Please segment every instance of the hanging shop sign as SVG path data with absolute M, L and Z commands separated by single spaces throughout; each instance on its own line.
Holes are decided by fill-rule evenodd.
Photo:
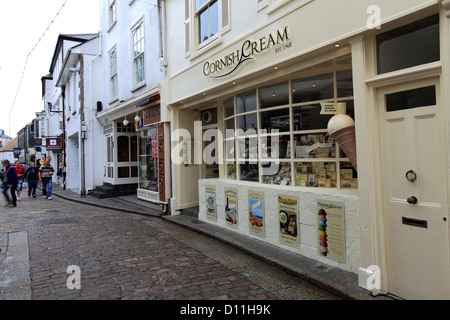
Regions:
M 345 263 L 346 250 L 345 237 L 345 216 L 344 203 L 335 201 L 331 201 L 319 199 L 317 202 L 317 216 L 318 238 L 318 251 L 320 255 L 340 262 Z
M 46 147 L 47 151 L 59 152 L 63 150 L 62 145 L 62 138 L 58 137 L 56 138 L 46 138 Z
M 207 219 L 213 221 L 217 221 L 216 202 L 216 190 L 215 186 L 207 185 L 205 186 L 206 200 L 206 215 Z
M 261 54 L 268 51 L 273 48 L 275 48 L 275 54 L 293 46 L 292 44 L 288 25 L 284 29 L 280 29 L 275 32 L 256 40 L 248 40 L 244 41 L 239 49 L 233 52 L 227 54 L 223 57 L 219 59 L 211 61 L 207 61 L 203 66 L 203 75 L 215 79 L 223 78 L 232 74 L 235 72 L 246 62 L 254 60 L 257 54 Z
M 298 221 L 298 197 L 287 195 L 281 195 L 281 193 L 278 197 L 279 228 L 279 234 L 280 242 L 286 244 L 290 246 L 299 247 L 300 241 L 299 242 Z
M 251 191 L 251 189 L 248 193 L 249 211 L 249 229 L 250 233 L 263 237 L 265 237 L 265 223 L 264 200 L 264 193 L 259 191 Z
M 225 217 L 226 225 L 236 228 L 238 227 L 238 223 L 237 198 L 237 189 L 235 188 L 225 188 L 224 192 L 225 194 Z

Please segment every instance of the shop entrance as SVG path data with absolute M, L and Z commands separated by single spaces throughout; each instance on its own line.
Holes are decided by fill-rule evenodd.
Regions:
M 439 80 L 428 80 L 414 83 L 393 86 L 379 91 L 381 145 L 384 206 L 384 224 L 386 240 L 387 272 L 389 292 L 406 299 L 450 299 L 450 291 L 448 233 L 448 221 L 446 194 L 447 190 L 446 153 L 443 116 L 439 102 Z

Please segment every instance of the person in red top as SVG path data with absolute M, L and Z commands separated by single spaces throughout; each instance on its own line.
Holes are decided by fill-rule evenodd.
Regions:
M 22 165 L 21 167 L 20 161 L 16 161 L 15 164 L 15 168 L 17 176 L 18 181 L 17 192 L 17 200 L 21 200 L 20 196 L 22 189 L 22 185 L 24 177 L 25 171 L 24 167 Z

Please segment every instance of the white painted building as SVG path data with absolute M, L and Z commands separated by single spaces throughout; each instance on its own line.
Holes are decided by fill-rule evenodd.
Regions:
M 164 140 L 164 132 L 168 132 L 168 119 L 166 111 L 166 94 L 163 89 L 164 85 L 166 61 L 164 43 L 164 1 L 117 1 L 101 0 L 101 39 L 103 56 L 101 73 L 104 77 L 101 86 L 103 91 L 99 106 L 102 110 L 97 117 L 103 127 L 103 143 L 102 156 L 98 159 L 104 164 L 102 169 L 104 186 L 91 194 L 101 197 L 124 195 L 137 193 L 139 198 L 157 203 L 167 203 L 171 187 L 165 186 L 170 174 L 163 163 L 163 152 L 156 157 L 149 156 L 151 140 L 156 143 L 155 135 L 162 134 L 163 144 L 169 142 L 169 136 Z M 162 170 L 158 170 L 159 160 L 163 166 Z M 160 183 L 158 179 L 162 179 L 163 187 L 157 187 Z M 164 148 L 167 153 L 168 148 Z
M 339 0 L 265 0 L 243 1 L 219 0 L 167 0 L 165 4 L 167 9 L 168 81 L 168 108 L 171 112 L 173 134 L 177 128 L 189 131 L 183 142 L 202 144 L 203 129 L 242 130 L 250 135 L 239 133 L 225 137 L 219 157 L 224 162 L 214 165 L 192 162 L 197 154 L 184 147 L 179 149 L 183 157 L 181 165 L 173 165 L 173 215 L 187 208 L 199 206 L 199 219 L 286 249 L 289 254 L 298 254 L 359 275 L 359 284 L 374 294 L 392 294 L 409 299 L 450 299 L 449 196 L 450 70 L 450 0 Z M 340 148 L 343 144 L 328 134 L 328 123 L 334 115 L 325 113 L 331 105 L 334 113 L 344 113 L 355 121 L 357 164 Z M 274 173 L 265 171 L 268 155 L 277 158 L 278 166 Z M 278 154 L 265 153 L 274 141 L 279 141 Z M 326 222 L 320 209 L 329 210 Z M 203 126 L 199 128 L 193 124 L 197 119 Z M 254 226 L 256 216 L 263 224 Z
M 44 129 L 43 145 L 42 154 L 51 157 L 51 163 L 55 169 L 61 176 L 60 182 L 62 186 L 81 193 L 82 187 L 81 168 L 82 164 L 80 147 L 81 135 L 80 109 L 87 113 L 87 128 L 95 133 L 95 121 L 89 121 L 96 114 L 92 115 L 90 88 L 91 81 L 90 74 L 94 63 L 90 63 L 99 51 L 99 45 L 98 34 L 62 35 L 58 37 L 50 68 L 50 73 L 42 78 L 45 120 L 42 120 L 41 125 Z M 93 145 L 95 138 L 93 133 L 86 143 L 88 150 L 85 154 L 85 163 L 91 166 L 85 170 L 86 176 L 84 189 L 94 188 L 96 183 L 94 169 L 91 164 L 96 164 L 93 160 Z M 83 70 L 79 72 L 70 72 L 69 68 L 78 68 L 82 64 Z M 53 178 L 54 182 L 59 181 L 56 173 Z M 89 42 L 86 46 L 80 45 Z M 84 78 L 79 78 L 81 73 Z

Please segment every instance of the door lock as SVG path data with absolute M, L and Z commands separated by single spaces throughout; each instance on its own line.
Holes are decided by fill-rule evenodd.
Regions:
M 418 203 L 418 199 L 414 196 L 410 196 L 412 197 L 407 198 L 407 202 L 410 204 L 414 205 Z

